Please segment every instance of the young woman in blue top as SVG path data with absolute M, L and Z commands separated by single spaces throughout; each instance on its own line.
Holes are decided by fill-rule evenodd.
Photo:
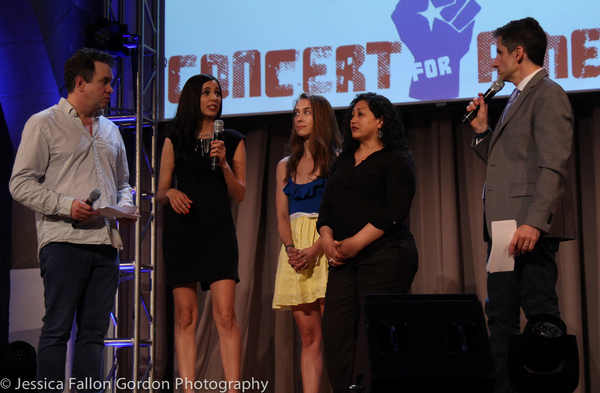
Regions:
M 303 92 L 295 104 L 293 125 L 289 145 L 291 155 L 281 160 L 277 167 L 277 186 L 276 203 L 279 235 L 283 243 L 281 250 L 277 272 L 273 305 L 274 309 L 291 309 L 300 332 L 302 340 L 301 368 L 304 393 L 318 393 L 323 366 L 321 347 L 321 319 L 327 282 L 328 268 L 316 227 L 318 212 L 330 165 L 340 144 L 340 137 L 335 115 L 330 104 L 324 97 Z

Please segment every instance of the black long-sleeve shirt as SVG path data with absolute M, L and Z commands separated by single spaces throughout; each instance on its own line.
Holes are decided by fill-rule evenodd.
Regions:
M 416 186 L 415 171 L 411 158 L 403 151 L 385 148 L 373 153 L 355 167 L 354 155 L 349 156 L 335 162 L 331 169 L 327 186 L 320 207 L 317 228 L 328 225 L 333 231 L 335 240 L 342 240 L 353 236 L 369 223 L 379 229 L 385 231 L 384 235 L 363 249 L 351 262 L 357 262 L 369 256 L 382 247 L 386 242 L 412 236 L 405 220 L 408 216 Z

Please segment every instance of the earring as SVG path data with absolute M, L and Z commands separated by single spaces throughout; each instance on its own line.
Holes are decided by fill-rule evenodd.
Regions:
M 383 133 L 381 129 L 379 129 L 377 135 L 380 140 L 383 136 Z

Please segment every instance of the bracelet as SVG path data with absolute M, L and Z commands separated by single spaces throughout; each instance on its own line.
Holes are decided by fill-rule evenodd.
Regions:
M 288 247 L 294 247 L 294 245 L 292 244 L 288 245 L 285 246 L 286 253 L 288 253 Z

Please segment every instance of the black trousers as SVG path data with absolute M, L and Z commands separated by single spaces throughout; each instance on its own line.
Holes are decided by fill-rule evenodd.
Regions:
M 365 294 L 395 294 L 408 292 L 418 267 L 418 255 L 415 243 L 413 238 L 406 238 L 387 243 L 373 255 L 353 265 L 346 265 L 336 268 L 330 267 L 322 325 L 325 358 L 328 376 L 334 393 L 347 392 L 354 375 L 365 374 L 364 386 L 368 389 L 370 385 L 370 374 L 365 327 L 362 306 Z
M 558 277 L 558 269 L 555 259 L 555 255 L 559 247 L 559 241 L 541 238 L 536 244 L 533 251 L 515 258 L 515 271 L 492 273 L 488 274 L 487 283 L 488 297 L 485 304 L 485 311 L 488 318 L 488 324 L 490 332 L 490 344 L 494 358 L 497 377 L 495 393 L 511 393 L 508 374 L 508 345 L 511 337 L 520 332 L 520 311 L 522 307 L 527 319 L 537 314 L 544 313 L 550 314 L 560 317 L 558 298 L 555 288 Z M 488 244 L 488 256 L 491 249 L 491 240 Z

